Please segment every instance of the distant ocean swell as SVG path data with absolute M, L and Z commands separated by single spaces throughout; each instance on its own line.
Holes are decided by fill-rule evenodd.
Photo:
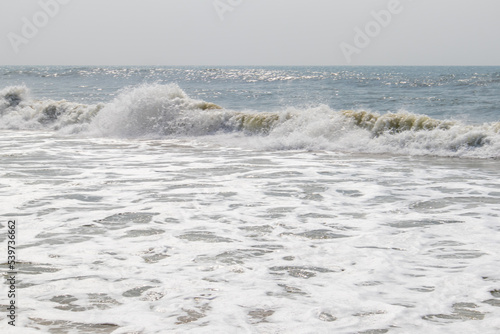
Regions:
M 475 158 L 500 158 L 500 122 L 485 123 L 481 125 L 470 125 L 454 120 L 439 120 L 423 115 L 399 112 L 380 115 L 376 113 L 364 111 L 336 111 L 324 105 L 306 109 L 290 108 L 277 112 L 239 112 L 225 109 L 212 103 L 191 99 L 177 84 L 163 85 L 156 84 L 140 86 L 124 90 L 112 102 L 89 105 L 65 101 L 37 100 L 32 99 L 28 88 L 24 86 L 11 86 L 0 91 L 0 129 L 51 130 L 67 134 L 81 134 L 93 136 L 133 137 L 196 136 L 231 134 L 256 137 L 255 143 L 265 149 L 324 149 L 348 152 L 449 156 Z

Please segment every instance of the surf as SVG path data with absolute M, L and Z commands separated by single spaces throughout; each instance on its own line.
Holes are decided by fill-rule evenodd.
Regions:
M 109 103 L 83 104 L 64 100 L 34 99 L 26 86 L 7 87 L 0 91 L 0 127 L 6 129 L 50 130 L 68 134 L 76 134 L 92 136 L 130 138 L 193 137 L 232 134 L 249 138 L 253 137 L 256 143 L 266 149 L 304 149 L 313 150 L 322 149 L 346 152 L 384 153 L 420 155 L 457 156 L 484 158 L 498 158 L 500 154 L 500 123 L 496 122 L 477 125 L 466 124 L 457 120 L 441 120 L 404 111 L 381 114 L 364 110 L 335 110 L 326 105 L 305 108 L 289 107 L 282 110 L 262 112 L 229 110 L 213 103 L 192 98 L 176 84 L 147 84 L 124 89 Z M 236 137 L 228 140 L 238 141 Z

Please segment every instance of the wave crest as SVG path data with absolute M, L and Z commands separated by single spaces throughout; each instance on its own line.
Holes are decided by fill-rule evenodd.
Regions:
M 13 129 L 22 129 L 37 130 L 41 129 L 62 130 L 69 132 L 80 132 L 102 108 L 103 104 L 95 105 L 88 105 L 65 101 L 39 100 L 32 100 L 29 89 L 24 86 L 11 86 L 0 91 L 0 128 Z
M 29 90 L 23 86 L 8 87 L 0 91 L 0 128 L 15 129 L 49 129 L 72 133 L 84 133 L 88 135 L 125 137 L 160 136 L 202 136 L 226 133 L 235 133 L 231 140 L 238 142 L 238 137 L 251 135 L 256 139 L 252 141 L 261 148 L 282 149 L 325 149 L 347 152 L 382 153 L 500 158 L 500 123 L 486 123 L 482 125 L 468 125 L 452 120 L 438 120 L 427 116 L 401 112 L 381 115 L 365 111 L 336 111 L 326 106 L 303 109 L 290 108 L 280 112 L 240 112 L 228 110 L 209 102 L 192 99 L 176 84 L 164 85 L 154 84 L 125 89 L 112 101 L 106 104 L 86 105 L 66 101 L 34 100 L 30 97 Z
M 425 115 L 418 115 L 407 113 L 392 113 L 380 115 L 363 111 L 355 111 L 349 110 L 342 112 L 344 116 L 351 118 L 357 126 L 370 130 L 376 135 L 379 135 L 388 131 L 392 133 L 407 131 L 415 131 L 441 129 L 448 129 L 455 124 L 454 122 L 437 120 Z
M 14 108 L 18 106 L 21 102 L 29 100 L 29 94 L 30 96 L 29 89 L 25 86 L 11 86 L 7 87 L 0 91 L 0 113 L 3 114 L 6 109 L 10 108 Z

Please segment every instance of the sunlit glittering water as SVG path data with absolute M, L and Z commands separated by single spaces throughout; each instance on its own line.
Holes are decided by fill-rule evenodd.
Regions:
M 422 137 L 448 138 L 447 129 L 411 130 L 374 136 L 344 125 L 352 143 L 357 138 L 365 144 L 364 150 L 324 135 L 323 120 L 312 126 L 312 120 L 302 115 L 262 132 L 240 132 L 214 110 L 225 131 L 201 132 L 199 120 L 193 121 L 189 131 L 142 135 L 132 132 L 103 134 L 102 129 L 117 129 L 114 124 L 144 128 L 144 123 L 125 124 L 115 115 L 126 108 L 119 99 L 98 112 L 115 117 L 96 133 L 93 121 L 82 127 L 56 120 L 40 124 L 39 118 L 25 118 L 24 127 L 0 130 L 0 150 L 1 230 L 5 232 L 7 219 L 18 218 L 18 322 L 25 332 L 74 333 L 398 333 L 497 333 L 500 329 L 500 241 L 500 172 L 494 130 L 479 127 L 478 119 L 462 125 L 487 134 L 482 145 L 424 147 Z M 1 294 L 0 330 L 9 331 L 6 316 L 6 284 Z M 13 125 L 13 111 L 33 116 L 27 107 L 3 110 L 3 121 Z M 308 115 L 331 115 L 324 109 L 312 109 Z M 171 123 L 162 123 L 186 128 L 186 117 Z M 415 140 L 410 144 L 387 149 L 401 140 Z M 2 253 L 6 254 L 6 233 L 1 233 Z M 331 131 L 339 131 L 333 124 L 327 125 Z M 303 131 L 288 131 L 294 125 Z

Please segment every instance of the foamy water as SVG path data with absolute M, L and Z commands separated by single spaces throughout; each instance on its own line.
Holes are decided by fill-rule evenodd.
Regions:
M 435 117 L 412 111 L 346 111 L 323 104 L 307 107 L 288 106 L 261 111 L 226 107 L 188 94 L 176 84 L 146 84 L 122 90 L 107 102 L 86 103 L 39 98 L 25 86 L 12 86 L 1 91 L 0 186 L 2 193 L 1 229 L 5 231 L 8 218 L 18 218 L 18 332 L 79 333 L 420 333 L 496 333 L 500 330 L 499 221 L 500 210 L 499 129 L 496 121 L 471 121 L 450 117 Z M 0 330 L 12 331 L 6 320 L 6 284 L 1 294 Z M 1 233 L 0 240 L 6 246 L 6 233 Z
M 382 114 L 373 112 L 346 110 L 334 110 L 325 105 L 307 108 L 288 107 L 283 110 L 274 112 L 238 111 L 224 108 L 213 103 L 192 99 L 176 84 L 163 85 L 153 84 L 126 89 L 109 103 L 82 104 L 60 100 L 34 100 L 26 86 L 7 87 L 0 92 L 1 111 L 0 128 L 8 129 L 54 130 L 64 134 L 78 134 L 86 136 L 129 138 L 154 137 L 197 137 L 209 135 L 232 134 L 236 136 L 225 138 L 228 145 L 241 145 L 241 141 L 233 137 L 254 136 L 252 141 L 255 148 L 288 149 L 326 149 L 336 151 L 469 157 L 480 158 L 498 158 L 500 153 L 500 122 L 487 122 L 480 124 L 468 124 L 458 120 L 441 120 L 404 111 Z

